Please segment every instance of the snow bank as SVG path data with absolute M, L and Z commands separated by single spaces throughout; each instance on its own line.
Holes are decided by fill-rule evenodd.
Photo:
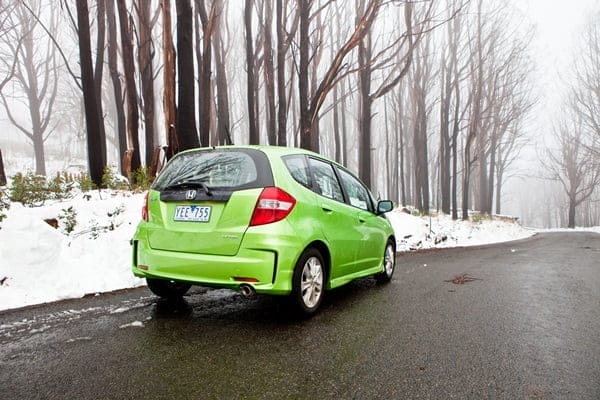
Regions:
M 44 206 L 32 208 L 24 207 L 18 203 L 12 203 L 6 218 L 0 225 L 0 310 L 70 298 L 75 298 L 90 294 L 144 285 L 144 281 L 132 276 L 130 263 L 131 251 L 129 242 L 140 218 L 144 194 L 132 194 L 128 192 L 94 191 L 83 193 L 79 192 L 71 199 L 58 202 L 47 202 Z M 519 239 L 532 235 L 533 231 L 521 228 L 518 224 L 499 221 L 486 220 L 476 223 L 461 221 L 453 221 L 447 216 L 431 217 L 418 217 L 396 210 L 388 214 L 396 232 L 398 252 L 435 247 L 465 246 Z M 67 233 L 64 221 L 59 218 L 70 206 L 76 213 L 76 224 L 73 232 Z M 57 219 L 58 228 L 52 228 L 44 219 Z
M 430 216 L 421 217 L 411 215 L 401 209 L 397 209 L 387 214 L 395 230 L 397 241 L 397 251 L 406 251 L 431 248 L 438 248 L 462 246 L 471 246 L 522 239 L 533 235 L 535 231 L 521 227 L 518 223 L 509 221 L 505 219 L 482 219 L 476 222 L 459 220 L 455 221 L 448 215 Z
M 0 289 L 0 310 L 69 298 L 81 297 L 87 294 L 143 285 L 144 281 L 132 276 L 130 268 L 131 251 L 129 243 L 140 215 L 144 195 L 125 192 L 95 192 L 79 193 L 72 199 L 60 202 L 49 203 L 41 207 L 29 208 L 13 202 L 0 228 L 0 280 L 4 279 Z M 55 219 L 70 206 L 77 212 L 75 230 L 67 235 L 63 225 L 56 229 L 46 223 L 44 219 Z

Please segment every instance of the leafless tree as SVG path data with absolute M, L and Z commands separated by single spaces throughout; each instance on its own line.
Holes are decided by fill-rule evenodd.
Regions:
M 247 106 L 248 112 L 249 144 L 259 144 L 259 135 L 258 112 L 257 98 L 256 94 L 257 90 L 257 76 L 255 60 L 254 39 L 252 27 L 252 12 L 254 5 L 254 0 L 245 0 L 244 13 L 245 39 L 247 75 Z
M 577 52 L 574 63 L 575 78 L 571 90 L 571 94 L 554 129 L 554 138 L 556 145 L 549 144 L 542 162 L 547 170 L 551 172 L 551 178 L 559 181 L 568 199 L 568 228 L 575 228 L 577 208 L 590 199 L 597 190 L 600 180 L 600 101 L 600 24 L 596 15 L 585 27 L 583 45 Z
M 125 167 L 121 161 L 124 154 L 128 147 L 126 120 L 121 81 L 118 66 L 118 55 L 119 51 L 115 5 L 115 0 L 106 0 L 106 7 L 107 37 L 108 66 L 110 78 L 112 85 L 112 93 L 114 101 L 115 122 L 114 123 L 118 143 L 117 150 L 121 174 L 126 175 Z
M 382 4 L 382 0 L 374 0 L 369 2 L 362 13 L 357 17 L 353 32 L 340 48 L 334 50 L 332 59 L 323 77 L 314 85 L 315 89 L 311 91 L 309 85 L 311 73 L 309 68 L 314 55 L 310 54 L 311 42 L 309 32 L 313 13 L 312 8 L 314 0 L 299 0 L 297 5 L 299 14 L 299 36 L 298 40 L 299 56 L 298 79 L 300 115 L 300 123 L 301 147 L 315 151 L 319 151 L 319 137 L 316 128 L 320 111 L 327 96 L 336 84 L 343 76 L 351 71 L 348 65 L 344 62 L 348 54 L 354 49 L 359 46 L 362 40 L 369 32 Z M 327 4 L 314 12 L 319 13 Z
M 198 75 L 198 110 L 199 116 L 198 120 L 200 140 L 201 145 L 205 146 L 209 146 L 210 144 L 213 95 L 211 79 L 212 72 L 213 46 L 214 35 L 216 23 L 218 17 L 217 12 L 218 3 L 213 1 L 211 7 L 207 9 L 204 1 L 196 0 L 196 16 L 200 23 L 196 22 L 196 52 Z
M 568 228 L 575 228 L 575 222 L 576 208 L 589 198 L 600 183 L 600 164 L 591 157 L 591 149 L 598 145 L 598 140 L 592 137 L 591 142 L 586 142 L 585 127 L 584 122 L 580 116 L 567 114 L 571 118 L 567 120 L 563 119 L 558 122 L 554 130 L 554 138 L 557 144 L 556 148 L 548 147 L 541 161 L 551 174 L 550 178 L 559 181 L 568 199 Z
M 215 8 L 215 20 L 213 48 L 215 67 L 215 73 L 217 97 L 217 140 L 218 144 L 232 144 L 230 106 L 229 86 L 226 66 L 229 51 L 231 46 L 229 37 L 224 33 L 227 31 L 226 18 L 226 9 L 223 0 L 215 0 L 214 6 Z
M 193 17 L 192 9 L 190 0 L 176 0 L 177 24 L 177 62 L 179 79 L 177 83 L 178 88 L 177 115 L 176 131 L 178 139 L 178 149 L 183 150 L 198 147 L 200 144 L 196 127 L 195 108 L 195 91 L 193 82 L 194 72 L 194 63 L 193 40 L 194 36 Z
M 167 158 L 169 158 L 179 151 L 179 143 L 176 125 L 176 103 L 175 99 L 176 95 L 176 68 L 175 51 L 171 31 L 172 27 L 171 20 L 171 4 L 170 0 L 160 0 L 160 4 L 162 13 L 162 44 L 163 66 L 163 103 L 164 123 L 167 145 Z
M 99 150 L 102 148 L 101 140 L 102 140 L 99 126 L 102 122 L 98 110 L 99 94 L 96 93 L 93 74 L 90 34 L 89 14 L 87 0 L 76 0 L 77 20 L 77 27 L 79 47 L 79 53 L 81 72 L 81 81 L 85 110 L 87 137 L 88 160 L 90 175 L 93 182 L 99 187 L 102 183 L 102 178 L 104 166 L 102 155 Z
M 133 27 L 130 19 L 130 15 L 126 5 L 125 0 L 117 0 L 117 7 L 120 31 L 123 68 L 125 80 L 125 93 L 127 108 L 127 127 L 129 146 L 129 150 L 131 158 L 129 173 L 135 171 L 141 167 L 141 153 L 139 143 L 139 99 L 135 76 L 135 63 L 133 51 Z
M 140 73 L 142 106 L 145 131 L 145 165 L 152 168 L 152 162 L 156 136 L 155 127 L 155 107 L 154 84 L 154 68 L 153 63 L 155 51 L 152 35 L 152 30 L 158 18 L 159 14 L 153 13 L 151 8 L 152 2 L 147 0 L 139 0 L 135 4 L 138 16 L 138 61 Z
M 578 52 L 578 58 L 574 68 L 575 74 L 575 86 L 571 103 L 571 106 L 574 112 L 579 115 L 582 121 L 583 127 L 590 136 L 600 137 L 600 12 L 596 12 L 590 18 L 584 30 L 582 40 L 583 46 Z M 592 148 L 592 152 L 596 157 L 600 158 L 600 148 Z M 600 144 L 600 140 L 591 140 L 590 143 Z
M 9 51 L 7 63 L 14 63 L 14 70 L 9 70 L 7 74 L 12 75 L 18 91 L 10 96 L 11 100 L 26 107 L 29 115 L 29 123 L 24 123 L 15 113 L 15 107 L 7 101 L 8 95 L 0 93 L 1 99 L 10 122 L 33 143 L 36 165 L 36 174 L 46 175 L 46 165 L 44 144 L 49 136 L 55 130 L 52 124 L 53 110 L 55 104 L 58 86 L 58 65 L 56 53 L 56 49 L 50 42 L 47 35 L 41 30 L 38 22 L 22 4 L 18 4 L 12 9 L 10 19 L 14 27 L 12 31 L 1 36 L 3 47 Z M 54 10 L 47 10 L 50 20 L 48 25 L 51 32 L 55 34 L 57 27 L 57 18 Z M 39 15 L 42 11 L 41 2 L 35 2 L 32 6 L 35 12 Z
M 14 29 L 16 29 L 16 23 L 13 16 L 17 2 L 13 0 L 14 1 L 3 1 L 0 5 L 0 41 L 3 41 L 13 33 Z M 2 54 L 1 60 L 2 66 L 2 75 L 0 78 L 0 92 L 13 77 L 18 59 L 14 54 Z M 12 43 L 14 47 L 19 48 L 22 42 L 22 38 L 18 38 L 12 37 Z

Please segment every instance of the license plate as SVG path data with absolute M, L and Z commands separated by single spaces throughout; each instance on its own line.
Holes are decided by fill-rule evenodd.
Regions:
M 202 222 L 206 222 L 210 221 L 211 207 L 209 206 L 181 205 L 176 207 L 174 217 L 175 221 Z

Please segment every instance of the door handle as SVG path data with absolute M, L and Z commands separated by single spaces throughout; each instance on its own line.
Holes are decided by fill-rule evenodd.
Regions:
M 362 218 L 359 218 L 359 222 L 361 223 L 365 223 L 366 220 Z
M 332 209 L 331 209 L 325 205 L 322 205 L 322 210 L 327 213 L 331 213 L 333 212 Z

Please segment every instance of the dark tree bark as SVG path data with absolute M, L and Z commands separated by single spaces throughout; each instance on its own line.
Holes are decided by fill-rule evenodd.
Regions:
M 299 70 L 298 74 L 299 96 L 300 118 L 300 147 L 318 152 L 318 148 L 313 147 L 313 141 L 318 145 L 318 140 L 313 140 L 313 127 L 311 121 L 310 108 L 309 75 L 309 65 L 310 59 L 309 50 L 310 46 L 309 29 L 312 0 L 299 0 L 298 5 L 300 18 L 299 39 Z
M 162 35 L 163 61 L 163 104 L 167 145 L 167 160 L 179 151 L 179 143 L 176 126 L 177 120 L 175 96 L 175 79 L 176 81 L 175 52 L 171 31 L 171 4 L 170 0 L 161 0 L 163 30 Z
M 102 100 L 102 87 L 103 75 L 104 57 L 106 30 L 106 6 L 105 1 L 112 1 L 110 0 L 97 0 L 97 33 L 96 56 L 94 72 L 94 82 L 95 88 L 98 98 L 98 112 L 101 122 L 99 128 L 101 144 L 102 144 L 101 150 L 103 164 L 106 164 L 107 159 L 106 138 Z
M 371 47 L 371 34 L 369 31 L 360 42 L 359 49 L 359 78 L 360 108 L 359 153 L 359 176 L 363 182 L 368 188 L 373 189 L 371 182 L 371 136 L 372 106 L 373 100 L 371 96 L 371 65 L 372 52 Z
M 259 135 L 257 115 L 257 109 L 255 93 L 256 91 L 256 83 L 254 53 L 252 26 L 252 9 L 254 5 L 254 0 L 245 0 L 244 16 L 246 53 L 247 77 L 247 92 L 248 114 L 249 136 L 249 144 L 259 144 Z
M 286 68 L 285 61 L 290 42 L 286 34 L 285 23 L 285 10 L 283 0 L 276 0 L 276 20 L 277 42 L 277 86 L 278 98 L 277 121 L 277 143 L 281 146 L 287 146 L 287 125 L 288 105 L 286 91 Z
M 4 186 L 7 184 L 7 180 L 3 163 L 2 152 L 0 148 L 0 186 Z
M 273 8 L 272 2 L 268 0 L 264 2 L 264 23 L 263 36 L 264 68 L 263 68 L 265 83 L 265 90 L 267 101 L 267 134 L 270 145 L 278 145 L 277 120 L 275 97 L 275 82 L 274 71 L 272 30 Z
M 204 1 L 196 0 L 196 7 L 202 26 L 202 40 L 199 39 L 200 27 L 198 27 L 197 32 L 196 50 L 198 63 L 199 79 L 199 92 L 198 96 L 199 114 L 199 127 L 200 141 L 202 146 L 210 146 L 210 141 L 212 106 L 213 100 L 211 79 L 212 67 L 212 45 L 216 14 L 216 3 L 213 2 L 209 15 L 206 10 Z
M 129 16 L 126 7 L 125 0 L 117 0 L 117 7 L 119 19 L 124 76 L 125 76 L 125 88 L 127 104 L 127 128 L 131 154 L 131 172 L 135 171 L 141 167 L 141 161 L 138 130 L 139 132 L 139 121 L 138 98 L 135 79 L 135 68 L 131 30 L 129 22 Z
M 193 43 L 193 15 L 190 0 L 176 0 L 177 20 L 177 63 L 179 79 L 177 83 L 178 87 L 177 118 L 176 129 L 178 140 L 178 151 L 199 147 L 200 143 L 196 127 L 195 112 L 195 92 L 193 80 L 194 74 L 194 65 L 193 56 L 194 52 Z
M 215 62 L 217 95 L 217 132 L 218 144 L 233 144 L 231 136 L 229 100 L 229 88 L 226 67 L 225 68 L 227 52 L 224 39 L 222 34 L 223 12 L 223 0 L 215 0 L 216 18 L 213 45 L 213 49 Z
M 91 51 L 90 30 L 88 8 L 87 0 L 77 0 L 76 5 L 77 15 L 78 37 L 80 58 L 81 78 L 85 109 L 87 138 L 88 160 L 91 181 L 100 188 L 102 182 L 103 168 L 101 151 L 102 147 L 99 129 L 101 122 L 100 116 L 98 114 L 98 103 L 97 94 L 95 90 Z
M 155 104 L 154 87 L 154 75 L 153 62 L 154 54 L 152 36 L 152 31 L 151 2 L 146 0 L 138 0 L 138 15 L 139 27 L 138 25 L 139 38 L 138 59 L 140 70 L 143 110 L 145 130 L 145 154 L 146 166 L 151 166 L 152 164 L 155 142 L 155 113 L 154 108 Z
M 451 175 L 450 164 L 451 160 L 450 137 L 450 109 L 452 89 L 452 78 L 451 71 L 453 70 L 452 65 L 446 65 L 446 60 L 443 58 L 441 68 L 441 78 L 442 82 L 441 86 L 440 109 L 440 145 L 439 150 L 440 176 L 441 206 L 443 214 L 450 214 L 451 204 Z
M 419 61 L 414 64 L 414 74 L 412 80 L 412 90 L 411 97 L 414 122 L 413 127 L 414 167 L 415 207 L 425 214 L 429 214 L 429 205 L 430 201 L 429 188 L 429 173 L 427 127 L 427 105 L 426 100 L 428 83 L 430 71 L 428 56 L 429 50 L 428 40 L 423 47 L 418 49 L 420 53 L 418 57 Z
M 120 170 L 122 175 L 126 175 L 125 167 L 122 162 L 122 158 L 128 146 L 127 139 L 126 120 L 120 76 L 118 69 L 118 45 L 117 30 L 114 0 L 106 0 L 106 11 L 108 38 L 108 66 L 112 84 L 116 110 L 116 131 L 118 142 L 118 149 Z

